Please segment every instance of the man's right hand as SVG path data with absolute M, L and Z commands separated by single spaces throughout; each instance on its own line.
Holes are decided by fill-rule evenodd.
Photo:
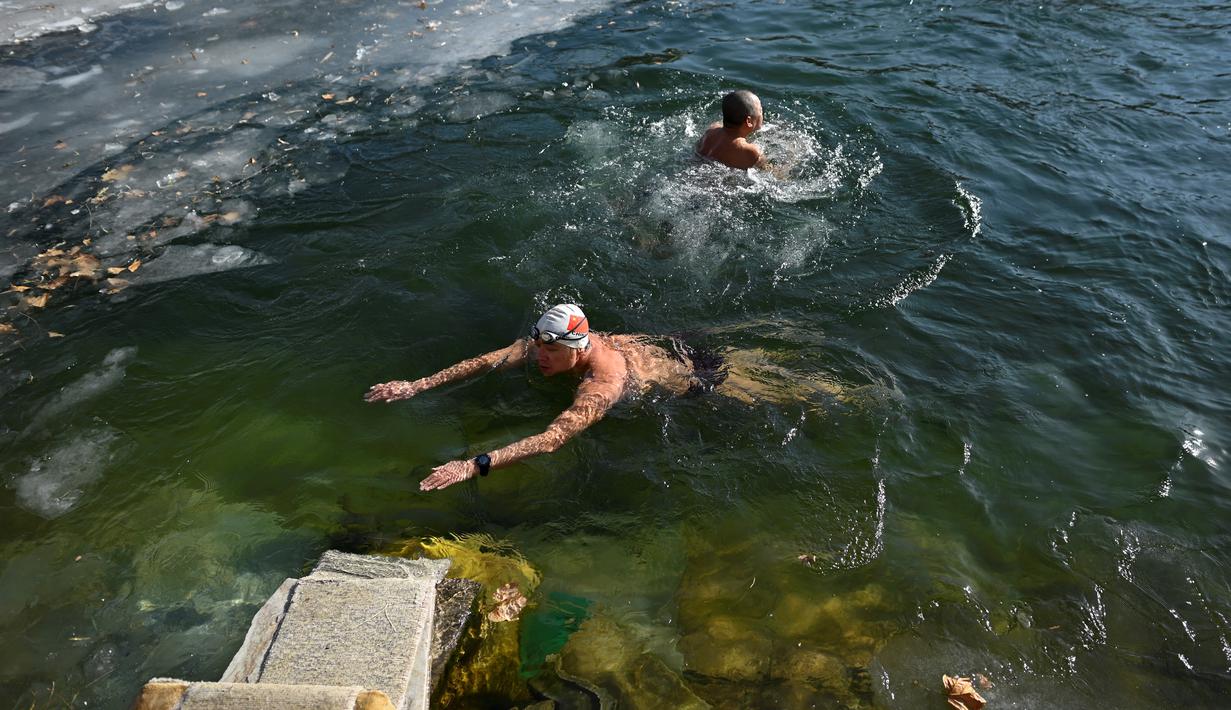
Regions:
M 410 398 L 428 388 L 422 379 L 414 381 L 392 381 L 375 385 L 371 387 L 364 397 L 366 402 L 392 402 Z

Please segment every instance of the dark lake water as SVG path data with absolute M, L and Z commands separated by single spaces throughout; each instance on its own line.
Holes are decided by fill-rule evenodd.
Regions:
M 940 674 L 984 674 L 995 708 L 1219 707 L 1231 693 L 1231 386 L 1231 69 L 1231 8 L 1188 3 L 651 2 L 611 3 L 290 3 L 162 5 L 6 50 L 0 61 L 0 282 L 31 288 L 6 294 L 0 345 L 0 695 L 21 707 L 125 707 L 149 677 L 217 678 L 264 597 L 330 547 L 376 552 L 422 536 L 480 532 L 508 542 L 542 573 L 527 629 L 580 605 L 717 707 L 941 707 Z M 571 386 L 523 370 L 494 374 L 385 407 L 361 401 L 371 383 L 419 377 L 519 338 L 543 309 L 561 300 L 581 303 L 598 331 L 684 334 L 749 366 L 767 395 L 752 402 L 718 396 L 632 400 L 558 452 L 437 493 L 416 490 L 431 466 L 539 432 L 570 400 Z M 759 92 L 768 124 L 757 139 L 786 177 L 738 173 L 692 161 L 691 146 L 733 88 Z M 54 258 L 82 258 L 93 273 L 55 283 Z M 522 666 L 531 675 L 544 660 L 527 641 Z M 838 672 L 809 671 L 818 657 Z

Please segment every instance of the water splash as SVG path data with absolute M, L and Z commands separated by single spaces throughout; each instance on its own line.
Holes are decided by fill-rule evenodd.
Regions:
M 888 295 L 875 301 L 871 304 L 875 307 L 891 307 L 896 306 L 914 293 L 927 287 L 934 283 L 953 255 L 943 254 L 933 261 L 926 269 L 904 278 Z
M 838 558 L 838 566 L 844 568 L 853 568 L 865 565 L 875 560 L 883 550 L 884 542 L 883 538 L 886 512 L 886 487 L 884 478 L 878 478 L 875 499 L 875 507 L 872 516 L 873 520 L 871 534 L 857 533 L 852 541 L 847 545 Z
M 1093 600 L 1082 605 L 1081 632 L 1083 646 L 1088 650 L 1107 643 L 1107 630 L 1106 621 L 1107 611 L 1103 596 L 1103 588 L 1095 583 L 1093 590 Z
M 956 185 L 958 198 L 954 200 L 954 205 L 961 211 L 966 229 L 969 233 L 971 239 L 975 239 L 979 236 L 982 226 L 981 214 L 982 200 L 967 189 L 959 181 Z

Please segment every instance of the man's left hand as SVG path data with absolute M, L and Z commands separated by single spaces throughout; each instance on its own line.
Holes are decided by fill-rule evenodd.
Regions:
M 434 468 L 432 473 L 420 483 L 420 491 L 438 490 L 474 477 L 478 473 L 476 464 L 469 460 L 452 461 Z

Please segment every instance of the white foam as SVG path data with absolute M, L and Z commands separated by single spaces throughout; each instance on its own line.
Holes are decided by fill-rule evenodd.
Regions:
M 101 477 L 112 456 L 111 449 L 119 434 L 112 429 L 99 429 L 78 435 L 61 444 L 45 455 L 31 462 L 28 473 L 21 476 L 15 482 L 18 503 L 23 507 L 45 518 L 59 517 L 77 506 L 84 494 L 84 488 Z

